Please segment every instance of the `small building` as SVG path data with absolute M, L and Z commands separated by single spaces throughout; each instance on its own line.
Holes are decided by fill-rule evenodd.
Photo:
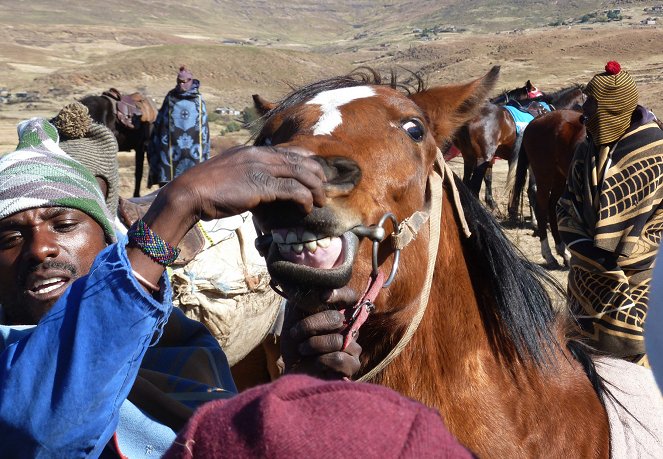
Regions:
M 214 110 L 215 114 L 224 115 L 237 116 L 241 115 L 241 111 L 239 110 L 234 109 L 226 107 L 219 107 Z

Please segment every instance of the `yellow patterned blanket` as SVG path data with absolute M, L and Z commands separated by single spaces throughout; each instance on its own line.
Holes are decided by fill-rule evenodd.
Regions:
M 619 141 L 609 147 L 597 148 L 589 141 L 580 146 L 570 166 L 566 192 L 560 200 L 557 210 L 560 233 L 572 254 L 568 287 L 571 300 L 570 307 L 590 344 L 613 355 L 647 365 L 643 337 L 643 326 L 646 316 L 652 269 L 663 231 L 663 132 L 655 122 L 633 125 Z

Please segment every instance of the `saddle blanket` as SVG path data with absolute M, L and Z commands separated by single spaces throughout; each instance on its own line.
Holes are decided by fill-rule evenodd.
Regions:
M 521 135 L 524 130 L 529 123 L 534 119 L 533 115 L 527 111 L 527 106 L 520 108 L 513 106 L 509 105 L 505 105 L 503 108 L 509 112 L 513 119 L 516 126 L 516 131 L 517 135 Z M 548 104 L 544 102 L 536 102 L 541 106 L 548 112 L 552 110 Z
M 504 109 L 507 110 L 512 117 L 515 123 L 517 135 L 521 135 L 526 126 L 534 119 L 534 116 L 527 112 L 524 112 L 519 109 L 515 107 L 509 106 L 504 106 Z
M 598 373 L 605 380 L 607 388 L 615 398 L 617 402 L 606 396 L 605 400 L 610 426 L 611 458 L 616 459 L 641 458 L 663 458 L 663 397 L 655 381 L 651 370 L 621 359 L 602 357 L 595 360 Z

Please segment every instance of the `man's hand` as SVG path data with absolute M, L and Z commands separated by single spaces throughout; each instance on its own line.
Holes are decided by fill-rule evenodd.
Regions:
M 338 310 L 329 310 L 313 314 L 302 319 L 297 317 L 298 313 L 293 307 L 288 307 L 283 330 L 281 337 L 281 349 L 286 373 L 305 373 L 325 379 L 339 379 L 345 377 L 349 378 L 360 369 L 360 356 L 362 349 L 356 341 L 352 340 L 346 349 L 342 351 L 344 336 L 339 332 L 345 327 L 344 317 Z
M 315 161 L 305 156 L 308 152 L 297 148 L 277 147 L 254 147 L 248 146 L 230 149 L 190 169 L 167 185 L 163 191 L 187 196 L 187 201 L 199 218 L 206 220 L 222 218 L 238 214 L 256 207 L 261 204 L 277 201 L 291 201 L 297 204 L 305 214 L 313 210 L 314 205 L 320 206 L 324 205 L 325 197 L 323 186 L 325 179 L 322 167 Z
M 147 212 L 142 219 L 159 237 L 173 246 L 177 246 L 186 233 L 201 219 L 208 220 L 232 216 L 254 208 L 260 204 L 278 201 L 291 201 L 300 207 L 303 213 L 311 212 L 314 206 L 324 206 L 325 200 L 323 185 L 325 178 L 322 166 L 306 156 L 311 154 L 304 150 L 296 148 L 246 146 L 228 150 L 188 170 L 161 189 Z M 157 282 L 163 270 L 161 266 L 154 263 L 138 249 L 129 248 L 128 255 L 134 269 L 149 282 Z

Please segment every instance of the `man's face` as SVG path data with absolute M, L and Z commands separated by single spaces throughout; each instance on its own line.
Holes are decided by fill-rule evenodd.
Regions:
M 587 120 L 597 113 L 598 107 L 598 102 L 596 98 L 592 95 L 588 95 L 586 100 L 582 106 L 583 115 Z
M 186 77 L 178 77 L 177 80 L 177 87 L 179 91 L 184 92 L 189 91 L 187 90 L 191 89 L 193 83 L 192 78 Z
M 48 207 L 23 211 L 0 220 L 0 303 L 3 307 L 9 324 L 36 324 L 48 311 L 74 280 L 87 274 L 96 256 L 106 245 L 104 232 L 99 224 L 87 214 L 75 209 L 60 207 Z

